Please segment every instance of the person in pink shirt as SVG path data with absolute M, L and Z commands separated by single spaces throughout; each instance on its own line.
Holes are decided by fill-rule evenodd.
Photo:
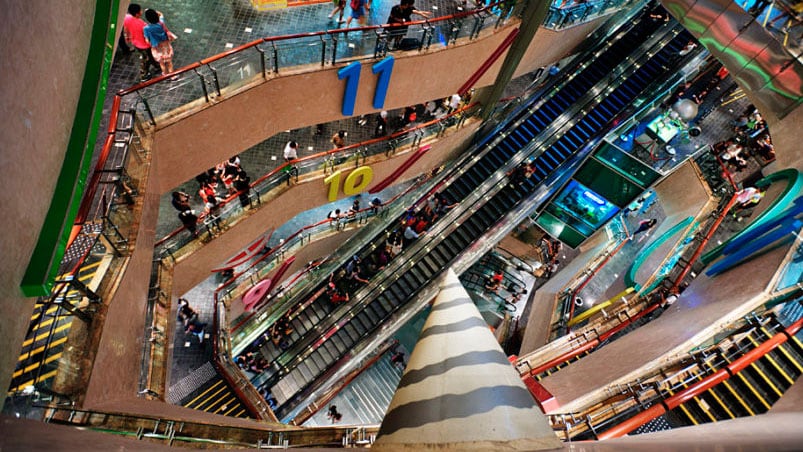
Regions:
M 154 58 L 151 52 L 151 47 L 145 38 L 143 30 L 146 25 L 145 21 L 141 18 L 142 14 L 142 9 L 140 5 L 132 2 L 128 7 L 128 12 L 124 19 L 123 28 L 125 40 L 128 45 L 133 46 L 135 50 L 139 55 L 141 63 L 140 74 L 140 81 L 147 81 L 150 77 L 149 70 L 151 65 L 156 69 L 155 74 L 160 70 L 160 65 Z

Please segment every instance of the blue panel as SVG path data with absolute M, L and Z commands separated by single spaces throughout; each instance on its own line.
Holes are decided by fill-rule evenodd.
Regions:
M 393 56 L 389 56 L 372 66 L 372 70 L 374 74 L 380 73 L 377 83 L 373 101 L 373 107 L 376 109 L 381 109 L 384 107 L 384 103 L 387 92 L 394 63 Z
M 355 61 L 343 68 L 339 69 L 337 73 L 340 80 L 346 79 L 346 83 L 342 107 L 342 114 L 345 116 L 353 116 L 356 99 L 361 69 L 360 63 Z

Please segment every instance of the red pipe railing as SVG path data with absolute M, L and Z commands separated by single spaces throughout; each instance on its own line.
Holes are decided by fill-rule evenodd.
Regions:
M 600 344 L 636 321 L 648 314 L 654 311 L 661 306 L 661 301 L 650 305 L 645 308 L 614 327 L 600 334 L 595 338 L 588 341 L 575 348 L 564 353 L 534 368 L 531 368 L 526 376 L 536 376 L 562 363 L 575 358 L 585 352 L 594 349 Z
M 301 38 L 310 38 L 344 34 L 359 31 L 363 32 L 367 31 L 391 29 L 394 25 L 383 24 L 378 25 L 341 29 L 336 29 L 313 32 L 309 32 L 260 38 L 237 47 L 190 64 L 168 74 L 164 74 L 126 89 L 118 91 L 118 96 L 123 96 L 153 85 L 178 75 L 186 73 L 202 66 L 210 64 L 263 43 L 272 43 Z M 479 9 L 468 10 L 432 19 L 419 20 L 406 23 L 407 26 L 423 25 L 431 28 L 433 23 L 449 21 L 488 12 L 495 7 L 503 5 L 505 1 L 498 1 Z
M 431 149 L 431 145 L 427 145 L 420 148 L 410 156 L 389 175 L 375 186 L 369 190 L 369 194 L 374 194 L 380 192 L 389 186 L 422 157 L 425 153 Z
M 597 435 L 598 439 L 602 440 L 620 437 L 629 433 L 648 422 L 690 400 L 733 376 L 794 336 L 803 326 L 803 317 L 758 346 L 733 361 L 723 368 L 699 381 L 641 412 L 621 423 Z
M 704 249 L 730 210 L 735 203 L 738 197 L 738 196 L 735 192 L 720 214 L 714 222 L 689 260 L 673 283 L 672 288 L 673 290 L 677 290 L 685 277 L 691 269 L 694 263 L 702 254 Z
M 723 173 L 730 184 L 734 191 L 738 191 L 738 187 L 736 183 L 735 183 L 731 174 L 720 157 L 720 156 L 715 154 L 715 158 L 721 168 Z
M 572 320 L 575 308 L 575 302 L 576 296 L 591 280 L 596 275 L 598 271 L 602 269 L 613 256 L 619 252 L 628 240 L 624 238 L 617 247 L 590 272 L 586 278 L 577 288 L 573 290 L 571 296 L 569 297 L 570 309 L 569 315 L 567 320 L 567 323 Z M 568 325 L 565 333 L 570 333 L 571 329 Z

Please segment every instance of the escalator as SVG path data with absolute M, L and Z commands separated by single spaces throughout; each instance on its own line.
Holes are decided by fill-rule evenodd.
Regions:
M 440 185 L 442 193 L 459 204 L 384 270 L 353 295 L 351 303 L 334 307 L 322 295 L 325 283 L 317 287 L 311 297 L 295 308 L 289 319 L 292 329 L 288 343 L 277 349 L 269 343 L 260 348 L 271 364 L 251 381 L 256 387 L 270 390 L 278 402 L 277 416 L 281 418 L 290 413 L 316 380 L 330 374 L 348 359 L 356 344 L 368 337 L 421 290 L 448 268 L 459 255 L 481 237 L 541 184 L 566 173 L 580 160 L 589 143 L 599 139 L 618 116 L 655 81 L 659 80 L 678 64 L 676 54 L 691 37 L 679 27 L 660 27 L 658 33 L 648 21 L 637 20 L 618 32 L 617 39 L 598 51 L 549 98 L 535 101 L 519 110 L 505 128 L 485 137 L 465 162 L 447 175 Z M 529 157 L 533 159 L 535 174 L 521 185 L 509 185 L 504 173 Z M 384 231 L 357 254 L 365 256 L 392 233 L 394 225 Z

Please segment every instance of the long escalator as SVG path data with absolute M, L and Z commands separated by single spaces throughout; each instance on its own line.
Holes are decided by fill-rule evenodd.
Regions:
M 354 302 L 333 309 L 326 297 L 314 296 L 294 311 L 292 341 L 280 350 L 263 347 L 263 355 L 271 360 L 270 366 L 252 380 L 256 386 L 270 389 L 279 403 L 277 414 L 280 418 L 289 413 L 314 382 L 334 369 L 339 361 L 348 359 L 355 345 L 367 337 L 449 266 L 457 257 L 543 182 L 561 172 L 589 142 L 600 137 L 613 119 L 653 82 L 672 69 L 677 52 L 691 38 L 678 28 L 664 27 L 657 34 L 647 21 L 638 21 L 618 33 L 619 39 L 597 52 L 593 59 L 580 66 L 577 72 L 553 96 L 518 111 L 510 127 L 486 137 L 478 146 L 478 154 L 447 178 L 442 190 L 448 198 L 460 204 L 423 237 L 354 296 Z M 536 173 L 522 185 L 508 184 L 503 172 L 532 156 Z M 321 322 L 314 323 L 299 320 L 309 308 Z M 391 233 L 389 228 L 373 243 L 381 243 Z M 630 56 L 639 54 L 644 63 L 639 65 Z M 369 244 L 361 253 L 370 252 L 375 245 Z

